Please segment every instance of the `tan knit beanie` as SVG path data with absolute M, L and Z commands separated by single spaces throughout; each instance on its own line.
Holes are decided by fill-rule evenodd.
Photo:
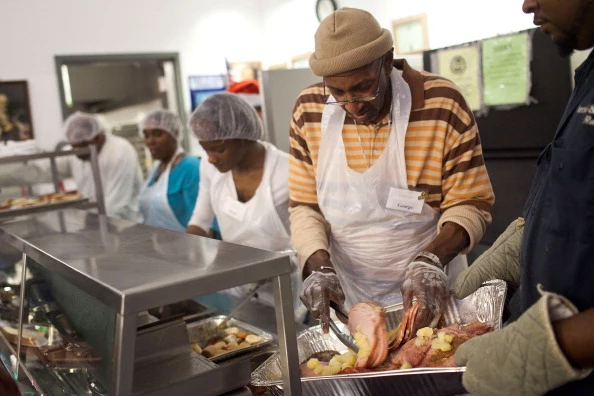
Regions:
M 378 22 L 368 11 L 347 7 L 339 9 L 323 20 L 315 33 L 315 52 L 310 56 L 309 63 L 312 72 L 318 76 L 330 76 L 359 68 L 373 62 L 390 50 L 393 46 L 392 34 L 386 29 L 382 29 Z

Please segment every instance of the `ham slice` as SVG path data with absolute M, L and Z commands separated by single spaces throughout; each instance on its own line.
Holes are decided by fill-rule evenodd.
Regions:
M 351 334 L 358 342 L 359 350 L 356 366 L 358 368 L 371 368 L 376 367 L 385 361 L 388 354 L 388 334 L 386 328 L 385 309 L 375 303 L 368 302 L 356 304 L 352 307 L 349 313 L 349 320 L 348 327 Z
M 409 309 L 405 311 L 402 320 L 399 325 L 394 331 L 395 332 L 394 337 L 390 337 L 390 341 L 388 346 L 389 350 L 393 350 L 398 348 L 412 338 L 415 335 L 412 333 L 419 305 L 418 306 L 418 302 L 415 301 Z M 388 336 L 391 336 L 390 332 Z
M 456 367 L 454 360 L 455 353 L 459 345 L 472 338 L 492 331 L 493 327 L 487 324 L 478 322 L 475 322 L 463 327 L 456 324 L 438 330 L 437 333 L 445 333 L 454 336 L 451 346 L 451 350 L 445 352 L 431 347 L 431 342 L 427 341 L 420 347 L 416 342 L 416 338 L 410 340 L 399 349 L 393 351 L 385 362 L 381 367 L 386 370 L 399 369 L 406 363 L 413 367 Z

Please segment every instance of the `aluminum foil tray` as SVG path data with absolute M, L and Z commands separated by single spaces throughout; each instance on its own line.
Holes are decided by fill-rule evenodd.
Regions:
M 476 321 L 490 324 L 497 328 L 501 328 L 501 321 L 507 289 L 506 283 L 501 280 L 492 280 L 484 283 L 476 292 L 462 300 L 457 300 L 451 297 L 447 304 L 446 311 L 443 318 L 445 325 L 457 324 L 464 325 Z M 359 379 L 368 378 L 376 378 L 428 374 L 432 375 L 440 374 L 442 383 L 444 378 L 451 377 L 443 386 L 453 382 L 461 387 L 461 373 L 466 369 L 463 367 L 453 367 L 449 368 L 417 368 L 398 370 L 381 371 L 368 373 L 341 374 L 329 376 L 321 376 L 301 378 L 302 383 L 317 382 L 314 386 L 329 386 L 328 391 L 336 392 L 340 389 L 345 394 L 380 394 L 367 389 L 363 392 L 354 392 L 354 389 L 361 390 L 361 386 L 367 386 L 369 382 L 360 382 L 367 385 L 357 385 Z M 313 353 L 328 350 L 332 350 L 343 353 L 348 350 L 331 331 L 326 335 L 322 334 L 320 326 L 314 326 L 298 334 L 297 339 L 299 363 L 305 362 Z M 282 384 L 282 373 L 280 363 L 280 358 L 278 351 L 268 359 L 252 373 L 252 385 L 257 386 L 277 387 Z M 404 312 L 402 304 L 386 307 L 386 320 L 388 331 L 397 327 L 401 320 Z M 338 327 L 344 332 L 348 332 L 347 326 L 337 321 Z M 430 380 L 439 382 L 437 377 Z M 380 380 L 379 387 L 384 386 Z M 411 395 L 416 393 L 401 393 Z M 442 394 L 438 392 L 432 394 Z
M 273 341 L 273 335 L 261 329 L 233 318 L 230 318 L 227 322 L 224 328 L 232 327 L 236 327 L 241 331 L 253 334 L 261 337 L 262 341 L 257 344 L 227 352 L 217 356 L 208 359 L 213 362 L 219 362 L 244 353 L 260 349 L 269 344 Z M 197 343 L 202 347 L 206 346 L 208 340 L 216 334 L 216 327 L 227 317 L 224 315 L 219 315 L 198 321 L 189 323 L 187 327 L 189 339 L 189 343 Z M 222 331 L 223 329 L 218 330 Z

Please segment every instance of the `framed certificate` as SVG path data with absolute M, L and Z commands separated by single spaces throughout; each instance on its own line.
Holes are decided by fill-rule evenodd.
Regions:
M 419 15 L 393 21 L 392 28 L 394 36 L 394 42 L 396 54 L 410 54 L 423 52 L 425 50 L 429 49 L 427 23 L 426 13 Z

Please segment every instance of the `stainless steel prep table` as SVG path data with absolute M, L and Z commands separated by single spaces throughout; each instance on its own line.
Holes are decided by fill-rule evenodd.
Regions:
M 289 395 L 301 395 L 290 277 L 291 266 L 287 255 L 251 248 L 120 220 L 79 210 L 70 209 L 21 218 L 0 225 L 0 239 L 22 251 L 25 264 L 27 256 L 72 283 L 117 312 L 113 357 L 113 375 L 111 395 L 127 395 L 132 394 L 137 313 L 159 306 L 251 282 L 271 278 L 274 287 L 279 348 L 283 355 L 284 388 Z

